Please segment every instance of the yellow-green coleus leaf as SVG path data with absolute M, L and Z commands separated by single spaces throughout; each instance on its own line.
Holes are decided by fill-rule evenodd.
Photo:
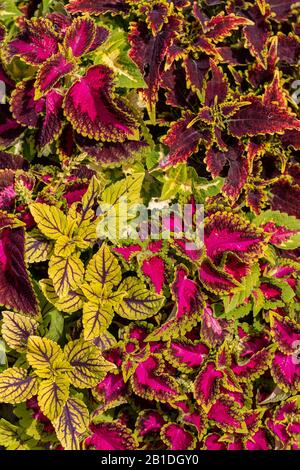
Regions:
M 80 340 L 71 341 L 64 347 L 64 352 L 70 363 L 73 368 L 68 374 L 68 375 L 73 386 L 80 388 L 90 388 L 96 385 L 105 375 L 109 371 L 115 368 L 115 367 L 112 363 L 105 360 L 100 351 L 93 343 L 79 339 Z
M 41 234 L 34 230 L 30 234 L 26 234 L 25 245 L 25 257 L 28 263 L 33 263 L 42 262 L 48 260 L 50 256 L 52 248 L 52 244 L 47 240 Z
M 83 279 L 84 273 L 84 267 L 83 263 L 80 259 L 79 254 L 75 253 L 66 258 L 58 256 L 52 256 L 49 265 L 48 273 L 53 283 L 54 288 L 58 296 L 62 299 L 68 295 L 69 291 L 76 290 L 81 283 Z
M 15 404 L 23 402 L 37 394 L 38 388 L 38 379 L 34 377 L 29 376 L 26 369 L 16 367 L 12 367 L 4 371 L 0 376 L 0 402 L 7 403 Z
M 112 321 L 114 313 L 112 307 L 109 303 L 105 302 L 102 303 L 90 301 L 85 303 L 83 307 L 83 315 L 82 319 L 84 331 L 84 338 L 87 340 L 91 340 L 101 335 L 103 331 L 107 330 Z
M 63 408 L 69 396 L 69 387 L 70 383 L 67 377 L 57 376 L 55 380 L 51 379 L 43 380 L 39 386 L 38 397 L 38 403 L 42 411 L 51 421 L 57 418 L 61 415 Z
M 89 412 L 84 402 L 77 398 L 72 397 L 67 400 L 59 417 L 54 420 L 53 424 L 58 438 L 65 450 L 80 450 L 80 443 L 85 432 L 87 431 L 89 423 Z
M 39 324 L 36 320 L 13 312 L 7 311 L 2 312 L 3 321 L 1 331 L 3 338 L 9 346 L 19 352 L 25 352 L 27 348 L 27 342 L 29 337 L 36 334 Z
M 110 283 L 115 286 L 119 284 L 121 280 L 121 269 L 119 265 L 118 261 L 116 257 L 104 242 L 98 252 L 94 255 L 87 266 L 85 279 L 89 282 L 94 282 L 102 284 L 103 286 Z
M 48 379 L 52 379 L 68 372 L 71 370 L 71 366 L 65 357 L 59 345 L 53 341 L 47 338 L 42 338 L 38 336 L 31 336 L 28 341 L 27 360 L 30 365 L 34 368 L 37 375 L 42 378 Z
M 165 297 L 155 293 L 146 288 L 142 281 L 134 277 L 128 277 L 123 281 L 119 287 L 120 291 L 124 291 L 125 295 L 117 307 L 116 312 L 122 317 L 131 320 L 142 320 L 156 315 L 164 303 Z
M 67 313 L 72 313 L 77 311 L 82 308 L 83 302 L 84 297 L 82 293 L 79 289 L 75 291 L 72 290 L 68 292 L 67 296 L 62 299 L 59 298 L 53 286 L 53 282 L 49 279 L 44 279 L 39 282 L 39 284 L 44 295 L 49 302 L 56 307 L 59 311 Z
M 0 446 L 2 446 L 9 450 L 18 450 L 21 446 L 19 434 L 18 432 L 19 428 L 2 418 L 1 420 L 0 418 Z
M 55 206 L 50 206 L 46 204 L 42 203 L 34 203 L 29 206 L 32 215 L 34 219 L 37 224 L 40 231 L 47 237 L 53 240 L 58 240 L 61 236 L 69 234 L 69 229 L 66 216 L 62 211 Z
M 90 284 L 85 283 L 81 285 L 81 289 L 86 298 L 91 301 L 95 303 L 103 304 L 104 303 L 108 303 L 112 306 L 116 305 L 121 301 L 125 294 L 125 292 L 118 290 L 113 292 L 113 285 L 108 283 L 109 284 L 104 285 L 94 282 Z

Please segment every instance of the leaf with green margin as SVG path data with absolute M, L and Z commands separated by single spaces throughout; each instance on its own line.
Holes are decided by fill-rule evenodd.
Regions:
M 14 404 L 19 403 L 25 401 L 33 396 L 37 394 L 38 388 L 38 379 L 27 375 L 27 370 L 22 368 L 14 367 L 5 370 L 0 376 L 0 402 Z
M 287 233 L 287 240 L 274 244 L 282 249 L 291 250 L 298 248 L 300 245 L 300 220 L 294 216 L 280 211 L 266 210 L 268 211 L 264 211 L 259 215 L 253 219 L 253 224 L 259 227 L 264 225 L 272 221 L 279 229 L 282 228 L 286 231 L 296 232 L 289 235 Z
M 49 323 L 49 326 L 48 331 L 45 337 L 56 342 L 60 340 L 62 336 L 64 328 L 64 318 L 62 314 L 56 309 L 54 309 L 49 312 L 48 312 L 46 317 L 45 318 L 46 322 L 48 319 Z
M 131 320 L 142 320 L 156 315 L 164 304 L 165 300 L 164 296 L 155 293 L 146 288 L 142 281 L 134 277 L 127 277 L 121 284 L 119 288 L 122 291 L 126 293 L 120 304 L 116 308 L 116 313 L 122 317 Z
M 52 421 L 60 416 L 62 412 L 64 406 L 69 396 L 69 380 L 65 377 L 60 376 L 56 377 L 55 381 L 51 379 L 42 381 L 39 387 L 38 396 L 38 403 L 43 413 L 47 417 Z
M 89 412 L 85 403 L 80 399 L 72 397 L 67 400 L 60 415 L 53 423 L 57 436 L 65 450 L 80 450 L 80 443 L 85 432 L 87 432 L 89 423 Z

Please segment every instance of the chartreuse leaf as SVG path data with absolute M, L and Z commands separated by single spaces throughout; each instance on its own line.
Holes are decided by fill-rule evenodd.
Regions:
M 68 235 L 68 228 L 66 215 L 59 209 L 55 206 L 50 206 L 46 204 L 38 203 L 34 203 L 29 206 L 32 215 L 34 219 L 37 224 L 40 231 L 47 237 L 54 240 L 58 240 L 62 235 Z
M 58 256 L 52 256 L 49 263 L 49 267 L 48 272 L 49 276 L 53 282 L 53 285 L 58 297 L 62 299 L 68 295 L 69 291 L 77 289 L 83 279 L 84 271 L 84 266 L 80 258 L 78 253 L 75 253 L 70 256 L 66 258 Z
M 77 398 L 72 397 L 67 400 L 60 415 L 53 423 L 57 436 L 65 450 L 79 450 L 82 437 L 87 430 L 89 423 L 89 412 L 84 402 Z
M 90 220 L 94 217 L 94 212 L 93 208 L 102 188 L 102 184 L 100 183 L 99 179 L 93 176 L 91 180 L 87 190 L 82 199 L 81 204 L 81 209 L 77 226 L 77 229 L 82 228 L 88 224 L 90 224 Z
M 82 320 L 84 329 L 84 337 L 86 340 L 90 340 L 100 336 L 103 331 L 107 330 L 112 321 L 113 317 L 113 311 L 112 306 L 108 303 L 98 303 L 90 301 L 84 304 L 83 309 L 83 316 Z
M 42 381 L 39 387 L 38 396 L 38 403 L 42 411 L 51 421 L 59 417 L 68 398 L 69 394 L 69 387 L 70 383 L 66 376 L 58 376 L 54 380 L 50 379 Z
M 4 371 L 0 376 L 0 402 L 7 403 L 16 404 L 25 401 L 33 396 L 37 394 L 38 388 L 38 379 L 27 375 L 27 370 L 22 368 L 13 367 Z
M 164 303 L 165 298 L 164 297 L 153 292 L 146 288 L 142 281 L 134 277 L 127 277 L 121 284 L 119 289 L 126 293 L 124 297 L 116 309 L 116 311 L 121 317 L 132 320 L 142 320 L 156 315 Z
M 70 363 L 73 368 L 68 374 L 71 382 L 75 387 L 82 388 L 90 388 L 96 385 L 105 375 L 109 371 L 115 368 L 115 367 L 112 363 L 105 360 L 100 351 L 93 343 L 79 339 L 80 340 L 71 341 L 64 347 L 64 352 Z
M 116 256 L 112 254 L 108 246 L 104 242 L 101 247 L 97 253 L 93 257 L 87 266 L 85 279 L 89 282 L 101 283 L 102 286 L 106 285 L 110 283 L 115 286 L 119 284 L 121 280 L 121 269 L 118 262 Z
M 134 205 L 141 203 L 141 194 L 142 186 L 145 174 L 140 172 L 139 172 L 125 178 L 111 185 L 104 190 L 98 211 L 101 215 L 98 219 L 97 232 L 98 238 L 108 238 L 111 240 L 117 240 L 128 234 L 128 221 L 130 213 L 130 209 Z
M 3 338 L 9 346 L 19 352 L 25 352 L 27 347 L 27 342 L 29 337 L 36 334 L 39 324 L 36 320 L 16 313 L 7 311 L 2 311 L 3 320 L 1 332 Z
M 66 359 L 59 345 L 53 341 L 47 338 L 42 338 L 38 336 L 31 336 L 28 341 L 27 361 L 35 370 L 35 372 L 40 378 L 51 379 L 67 372 L 70 371 L 71 367 L 69 363 Z
M 259 283 L 260 274 L 260 270 L 259 266 L 256 262 L 251 268 L 250 273 L 244 276 L 240 282 L 240 286 L 233 290 L 233 295 L 224 297 L 225 314 L 230 317 L 230 312 L 232 312 L 232 316 L 236 318 L 236 313 L 238 313 L 233 311 L 241 306 L 245 299 L 249 298 L 252 293 Z M 241 313 L 246 312 L 244 304 Z
M 72 313 L 77 311 L 82 308 L 83 302 L 83 296 L 80 290 L 73 291 L 73 290 L 69 291 L 67 295 L 62 300 L 58 297 L 55 290 L 53 286 L 53 282 L 49 279 L 44 279 L 39 282 L 39 284 L 44 295 L 49 302 L 56 307 L 58 311 L 61 311 L 67 313 Z
M 0 418 L 0 446 L 2 446 L 8 449 L 9 450 L 17 450 L 20 444 L 20 440 L 18 432 L 18 427 L 14 425 L 2 418 L 1 420 Z
M 27 262 L 30 263 L 42 262 L 48 260 L 50 256 L 52 246 L 50 242 L 43 237 L 38 231 L 33 231 L 26 235 L 25 244 L 25 254 Z
M 146 88 L 147 86 L 139 69 L 129 57 L 128 55 L 129 45 L 127 39 L 127 34 L 122 30 L 118 28 L 111 31 L 109 37 L 102 46 L 98 48 L 95 59 L 95 64 L 104 64 L 110 67 L 116 74 L 116 86 L 124 88 Z

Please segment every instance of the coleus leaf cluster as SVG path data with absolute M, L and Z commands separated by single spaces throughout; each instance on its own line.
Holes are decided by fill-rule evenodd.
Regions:
M 139 2 L 131 0 L 79 0 L 23 3 L 7 1 L 0 17 L 0 276 L 1 331 L 0 398 L 0 446 L 10 449 L 121 450 L 143 449 L 198 450 L 292 450 L 300 447 L 300 328 L 299 289 L 300 217 L 300 124 L 297 88 L 300 41 L 299 5 L 295 2 L 229 0 L 225 1 L 154 0 Z M 124 219 L 123 199 L 131 212 L 136 204 L 156 208 L 188 204 L 189 214 L 175 213 L 171 219 L 162 215 L 150 233 L 147 220 L 140 220 L 138 232 L 102 231 L 106 221 Z M 203 244 L 193 244 L 191 235 L 199 225 L 196 207 L 204 204 Z M 189 232 L 181 230 L 188 214 L 190 222 Z

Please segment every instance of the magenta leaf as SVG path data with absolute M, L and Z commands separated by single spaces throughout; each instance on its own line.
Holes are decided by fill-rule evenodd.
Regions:
M 74 68 L 74 63 L 70 62 L 60 53 L 58 53 L 46 61 L 40 68 L 36 78 L 35 87 L 35 93 L 36 97 L 41 97 L 54 87 L 60 79 L 71 72 Z
M 25 29 L 21 32 L 17 38 L 12 40 L 8 45 L 8 51 L 11 56 L 19 56 L 28 63 L 33 65 L 37 65 L 42 63 L 53 55 L 58 51 L 58 41 L 56 32 L 50 20 L 41 18 L 35 18 L 26 22 Z
M 38 143 L 40 148 L 43 148 L 47 145 L 53 142 L 59 135 L 62 129 L 62 110 L 63 96 L 54 89 L 47 94 L 46 99 L 46 114 L 38 134 Z
M 93 448 L 97 450 L 134 450 L 137 446 L 136 440 L 131 431 L 124 425 L 117 422 L 106 422 L 108 423 L 91 424 L 90 429 L 93 435 L 85 440 L 85 444 L 88 449 Z
M 300 370 L 299 353 L 296 352 L 293 354 L 286 355 L 280 351 L 276 351 L 271 367 L 271 372 L 274 380 L 281 389 L 289 393 L 295 393 L 299 390 L 300 382 Z
M 179 397 L 180 394 L 178 385 L 173 377 L 159 372 L 159 361 L 155 356 L 151 356 L 147 359 L 139 363 L 131 379 L 131 383 L 134 391 L 140 397 L 150 400 L 154 400 L 164 402 L 168 402 L 172 399 L 173 400 Z
M 73 127 L 81 134 L 90 138 L 98 140 L 120 141 L 121 142 L 125 140 L 127 136 L 133 134 L 135 125 L 135 121 L 126 105 L 118 98 L 113 99 L 113 73 L 108 67 L 100 65 L 96 66 L 90 68 L 84 77 L 80 78 L 69 90 L 64 101 L 64 109 L 67 119 L 71 122 Z
M 154 256 L 150 258 L 145 260 L 144 260 L 141 268 L 142 272 L 145 276 L 149 277 L 154 286 L 156 293 L 160 294 L 162 290 L 165 280 L 165 263 L 163 259 L 158 256 Z
M 108 13 L 109 12 L 115 14 L 125 14 L 129 11 L 129 7 L 126 0 L 70 0 L 70 1 L 66 8 L 70 13 L 88 13 L 96 15 Z
M 174 423 L 167 423 L 162 427 L 161 431 L 161 435 L 162 439 L 167 446 L 168 449 L 173 450 L 189 450 L 194 449 L 195 445 L 195 439 L 192 434 L 184 429 L 184 427 Z
M 74 20 L 72 24 L 67 30 L 66 35 L 64 41 L 64 46 L 71 49 L 74 57 L 76 58 L 81 56 L 88 51 L 89 51 L 94 42 L 96 35 L 96 27 L 95 23 L 92 18 L 86 17 L 79 17 Z
M 214 362 L 207 362 L 198 375 L 195 381 L 194 386 L 194 394 L 195 398 L 199 404 L 206 408 L 210 407 L 215 400 L 219 394 L 219 384 L 220 380 L 223 376 L 223 373 L 217 369 Z
M 225 431 L 238 432 L 246 433 L 246 426 L 243 417 L 239 408 L 235 403 L 234 400 L 225 396 L 220 396 L 211 407 L 208 413 L 208 419 L 212 420 L 219 428 Z

